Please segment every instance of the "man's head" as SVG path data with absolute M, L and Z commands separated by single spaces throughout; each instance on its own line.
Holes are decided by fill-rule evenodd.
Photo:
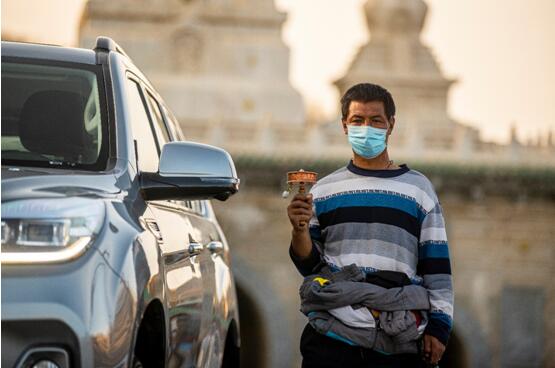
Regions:
M 367 83 L 360 83 L 348 89 L 341 99 L 342 123 L 346 135 L 347 133 L 347 125 L 370 125 L 377 128 L 388 129 L 387 135 L 391 134 L 395 121 L 395 105 L 391 94 L 385 89 L 378 85 Z

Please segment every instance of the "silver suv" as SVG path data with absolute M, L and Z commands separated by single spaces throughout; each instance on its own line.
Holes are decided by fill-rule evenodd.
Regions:
M 224 200 L 237 191 L 239 182 L 231 156 L 219 148 L 185 141 L 177 121 L 151 84 L 113 40 L 99 36 L 94 50 L 19 43 L 2 42 L 2 172 L 1 239 L 2 367 L 206 367 L 237 366 L 239 357 L 239 330 L 237 302 L 228 246 L 208 199 Z

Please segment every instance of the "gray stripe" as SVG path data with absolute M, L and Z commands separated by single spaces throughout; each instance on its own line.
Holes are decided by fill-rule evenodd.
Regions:
M 396 226 L 392 225 L 377 223 L 342 223 L 327 227 L 322 233 L 326 248 L 328 243 L 336 242 L 348 239 L 353 240 L 363 240 L 374 239 L 396 244 L 404 248 L 411 253 L 416 256 L 418 255 L 418 239 L 405 230 Z
M 442 214 L 436 213 L 432 213 L 434 214 L 428 214 L 424 219 L 421 226 L 421 231 L 427 228 L 445 228 L 445 223 Z
M 419 188 L 427 193 L 429 197 L 435 201 L 437 201 L 437 196 L 434 189 L 433 185 L 427 177 L 421 173 L 412 169 L 403 175 L 396 177 L 390 178 L 393 180 L 404 183 L 413 185 Z
M 440 214 L 442 213 L 442 209 L 440 204 L 439 203 L 435 203 L 437 204 L 428 212 L 431 214 Z
M 403 263 L 413 270 L 416 270 L 417 258 L 414 254 L 403 247 L 396 244 L 375 239 L 359 239 L 355 240 L 351 239 L 347 240 L 332 242 L 327 242 L 325 251 L 326 255 L 335 256 L 350 254 L 373 254 L 394 260 Z
M 454 297 L 453 296 L 453 292 L 451 289 L 447 289 L 431 290 L 428 287 L 428 291 L 430 298 L 430 302 L 432 303 L 435 301 L 442 301 L 447 303 L 453 306 Z
M 316 185 L 321 185 L 330 183 L 344 180 L 348 178 L 348 175 L 345 174 L 349 172 L 346 167 L 342 167 L 334 172 L 320 179 L 314 187 L 318 186 Z
M 422 174 L 416 171 L 411 169 L 406 174 L 391 178 L 393 180 L 394 180 L 411 184 L 416 185 L 420 187 L 425 187 L 429 185 L 429 180 Z
M 432 274 L 428 275 L 424 275 L 423 278 L 424 282 L 423 284 L 426 288 L 431 289 L 447 289 L 452 290 L 452 279 L 451 275 L 445 274 Z

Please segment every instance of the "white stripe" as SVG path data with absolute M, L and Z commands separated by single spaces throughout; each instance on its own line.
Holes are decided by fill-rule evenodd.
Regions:
M 396 192 L 412 198 L 419 203 L 420 203 L 426 212 L 432 210 L 435 206 L 435 202 L 425 191 L 414 185 L 382 178 L 364 177 L 365 178 L 360 178 L 345 180 L 323 184 L 313 188 L 313 194 L 315 199 L 320 198 L 339 193 L 355 190 L 379 190 Z
M 432 290 L 428 290 L 430 298 L 430 302 L 431 308 L 430 310 L 439 310 L 453 318 L 453 315 L 454 309 L 452 304 L 444 299 L 441 299 L 435 298 L 433 294 L 435 292 Z
M 309 225 L 312 226 L 318 226 L 320 225 L 318 219 L 316 215 L 316 208 L 314 204 L 312 206 L 312 216 L 309 222 Z
M 431 240 L 436 241 L 447 241 L 447 237 L 445 228 L 431 227 L 429 228 L 423 228 L 421 231 L 420 238 L 420 242 L 429 241 Z
M 326 255 L 326 259 L 330 262 L 340 267 L 344 267 L 351 264 L 354 264 L 359 267 L 369 267 L 381 270 L 385 270 L 403 272 L 410 278 L 416 276 L 416 270 L 412 269 L 409 265 L 391 258 L 372 254 L 342 254 L 337 256 L 332 256 Z

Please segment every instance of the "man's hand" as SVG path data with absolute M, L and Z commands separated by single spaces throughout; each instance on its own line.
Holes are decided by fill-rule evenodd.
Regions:
M 293 253 L 299 258 L 303 259 L 309 256 L 312 250 L 312 241 L 308 230 L 310 218 L 312 217 L 312 194 L 307 195 L 297 194 L 292 200 L 287 209 L 288 216 L 293 228 L 292 235 L 291 245 Z
M 305 195 L 301 194 L 296 194 L 292 200 L 287 209 L 288 216 L 291 223 L 293 227 L 293 231 L 298 233 L 302 232 L 306 232 L 308 229 L 308 224 L 312 215 L 312 194 Z
M 424 357 L 423 358 L 425 361 L 431 364 L 437 364 L 441 358 L 446 348 L 438 339 L 433 336 L 429 335 L 424 335 L 423 342 L 424 349 L 423 350 Z

